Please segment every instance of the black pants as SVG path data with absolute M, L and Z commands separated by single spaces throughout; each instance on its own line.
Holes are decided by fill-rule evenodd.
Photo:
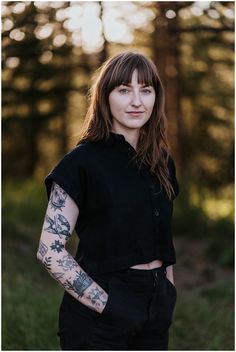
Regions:
M 165 267 L 160 267 L 152 270 L 127 269 L 120 271 L 107 274 L 98 274 L 87 273 L 110 295 L 105 308 L 101 314 L 89 308 L 72 297 L 72 296 L 65 292 L 60 309 L 59 320 L 59 330 L 60 342 L 62 350 L 168 350 L 168 333 L 172 320 L 177 295 L 175 286 L 167 279 Z

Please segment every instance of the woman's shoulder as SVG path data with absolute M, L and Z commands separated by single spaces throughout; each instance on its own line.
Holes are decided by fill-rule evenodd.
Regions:
M 90 154 L 95 151 L 94 144 L 94 143 L 89 141 L 85 141 L 81 143 L 80 143 L 74 147 L 65 154 L 65 156 L 77 157 L 81 157 L 86 156 L 89 154 Z
M 96 143 L 89 141 L 85 141 L 81 143 L 80 143 L 66 153 L 60 160 L 58 164 L 61 165 L 65 165 L 78 168 L 82 167 L 83 168 L 91 167 L 91 165 L 94 165 L 95 161 L 99 159 L 99 154 L 100 156 L 101 151 L 99 147 Z

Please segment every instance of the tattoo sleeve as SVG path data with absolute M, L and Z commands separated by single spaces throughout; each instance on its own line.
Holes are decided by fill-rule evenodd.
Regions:
M 53 217 L 55 218 L 52 218 L 47 215 L 46 216 L 46 221 L 47 221 L 49 225 L 47 228 L 43 229 L 48 232 L 59 236 L 59 238 L 61 238 L 65 237 L 66 241 L 70 236 L 70 225 L 66 217 L 61 214 L 57 214 Z
M 48 252 L 48 248 L 46 244 L 41 241 L 40 240 L 38 252 L 40 257 L 43 259 L 47 252 Z
M 87 298 L 89 299 L 94 307 L 100 307 L 100 306 L 104 307 L 107 301 L 108 300 L 104 300 L 103 290 L 99 289 L 99 288 L 97 285 L 95 288 L 91 288 L 88 292 Z
M 54 182 L 52 188 L 40 242 L 38 250 L 38 257 L 41 261 L 48 272 L 62 287 L 75 298 L 86 305 L 90 308 L 100 312 L 105 305 L 107 300 L 107 293 L 88 276 L 70 254 L 66 251 L 65 246 L 70 237 L 76 223 L 79 211 L 74 202 L 61 187 Z
M 68 255 L 64 255 L 61 259 L 57 260 L 58 264 L 58 266 L 62 267 L 62 270 L 65 271 L 71 270 L 77 266 L 77 264 L 74 259 L 69 253 Z
M 67 197 L 67 193 L 57 184 L 54 182 L 52 186 L 52 189 L 49 202 L 51 207 L 54 211 L 58 210 L 62 211 L 62 208 L 65 207 L 65 202 Z
M 84 301 L 86 305 L 90 308 L 95 311 L 100 310 L 105 306 L 107 299 L 106 292 L 104 296 L 104 290 L 96 284 L 88 274 L 82 269 L 71 255 L 66 252 L 65 248 L 61 249 L 57 244 L 52 243 L 49 250 L 50 256 L 45 256 L 43 263 L 45 267 L 53 278 L 58 281 L 63 288 L 67 291 L 74 297 L 80 301 Z

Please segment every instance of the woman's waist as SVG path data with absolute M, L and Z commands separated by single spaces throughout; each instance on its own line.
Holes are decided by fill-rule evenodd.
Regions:
M 163 261 L 161 260 L 155 259 L 157 260 L 154 260 L 148 263 L 140 264 L 135 265 L 130 267 L 130 268 L 134 269 L 147 270 L 151 270 L 162 266 L 163 265 Z

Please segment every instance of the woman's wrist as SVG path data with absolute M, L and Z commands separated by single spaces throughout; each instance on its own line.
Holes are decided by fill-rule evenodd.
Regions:
M 91 309 L 96 311 L 100 313 L 102 313 L 103 309 L 104 309 L 108 299 L 108 295 L 101 287 L 96 284 L 92 284 L 84 293 L 83 297 L 80 300 L 81 304 L 82 303 Z
M 99 307 L 99 310 L 96 310 L 100 313 L 102 313 L 105 308 L 106 305 L 108 300 L 108 295 L 104 290 L 104 294 L 102 295 L 102 299 L 101 310 Z

